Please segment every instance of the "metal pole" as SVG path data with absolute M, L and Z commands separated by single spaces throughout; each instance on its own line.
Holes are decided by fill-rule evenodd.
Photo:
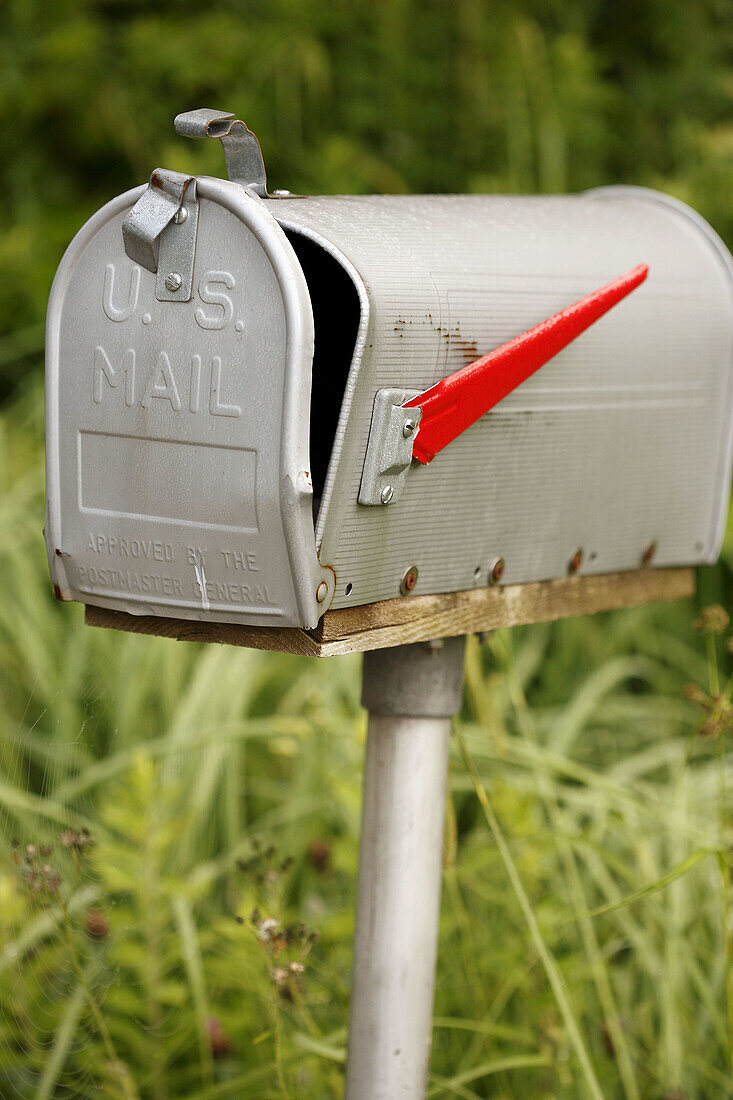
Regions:
M 420 1100 L 424 1097 L 432 1029 L 432 1010 L 437 946 L 450 719 L 460 708 L 463 676 L 464 638 L 435 643 L 415 644 L 365 654 L 362 702 L 370 712 L 365 767 L 346 1084 L 346 1100 Z

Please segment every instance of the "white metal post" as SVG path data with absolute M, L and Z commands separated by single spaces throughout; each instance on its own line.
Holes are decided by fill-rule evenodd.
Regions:
M 431 1043 L 433 995 L 437 949 L 443 839 L 450 721 L 461 705 L 464 638 L 435 643 L 410 645 L 365 654 L 362 701 L 370 713 L 365 765 L 346 1085 L 346 1100 L 423 1100 Z

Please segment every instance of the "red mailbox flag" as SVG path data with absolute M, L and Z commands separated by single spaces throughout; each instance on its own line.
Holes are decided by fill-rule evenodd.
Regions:
M 421 407 L 422 418 L 413 447 L 413 458 L 426 465 L 450 442 L 498 403 L 645 280 L 648 273 L 648 265 L 641 264 L 484 356 L 462 368 L 406 403 L 405 408 Z

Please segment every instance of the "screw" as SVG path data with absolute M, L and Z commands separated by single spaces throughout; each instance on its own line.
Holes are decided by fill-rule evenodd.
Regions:
M 489 570 L 488 580 L 489 586 L 496 586 L 502 579 L 505 567 L 505 562 L 503 558 L 497 558 L 492 563 Z
M 582 548 L 578 548 L 573 554 L 568 564 L 568 572 L 572 575 L 578 573 L 583 561 L 583 552 Z
M 403 428 L 403 434 L 404 438 L 409 439 L 413 434 L 416 428 L 416 424 L 414 420 L 409 419 L 404 422 Z
M 316 597 L 318 603 L 321 604 L 325 601 L 328 594 L 328 587 L 325 581 L 321 581 L 317 588 Z
M 652 561 L 656 553 L 657 545 L 655 541 L 650 541 L 645 546 L 642 552 L 641 562 L 644 566 L 649 565 Z
M 402 595 L 408 595 L 415 589 L 418 578 L 418 569 L 416 565 L 411 565 L 406 571 L 402 579 L 400 586 L 400 591 Z
M 171 292 L 176 292 L 181 288 L 182 282 L 182 278 L 180 274 L 176 272 L 170 272 L 165 279 L 165 287 Z
M 187 220 L 188 215 L 188 211 L 185 206 L 181 206 L 176 212 L 173 218 L 174 224 L 181 224 Z
M 382 490 L 380 499 L 381 499 L 382 504 L 389 504 L 393 498 L 394 494 L 394 488 L 390 485 L 385 485 Z

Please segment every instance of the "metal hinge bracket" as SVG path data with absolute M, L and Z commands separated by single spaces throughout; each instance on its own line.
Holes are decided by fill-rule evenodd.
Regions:
M 375 396 L 369 437 L 358 498 L 358 502 L 363 505 L 387 505 L 396 502 L 401 496 L 412 459 L 413 443 L 418 432 L 422 411 L 419 407 L 406 409 L 402 407 L 405 402 L 416 396 L 416 392 L 393 389 L 380 389 Z
M 156 275 L 156 299 L 160 301 L 187 302 L 192 298 L 193 272 L 198 224 L 199 208 L 195 177 L 162 169 L 156 169 L 151 175 L 147 189 L 123 221 L 122 230 L 125 252 L 132 260 Z

